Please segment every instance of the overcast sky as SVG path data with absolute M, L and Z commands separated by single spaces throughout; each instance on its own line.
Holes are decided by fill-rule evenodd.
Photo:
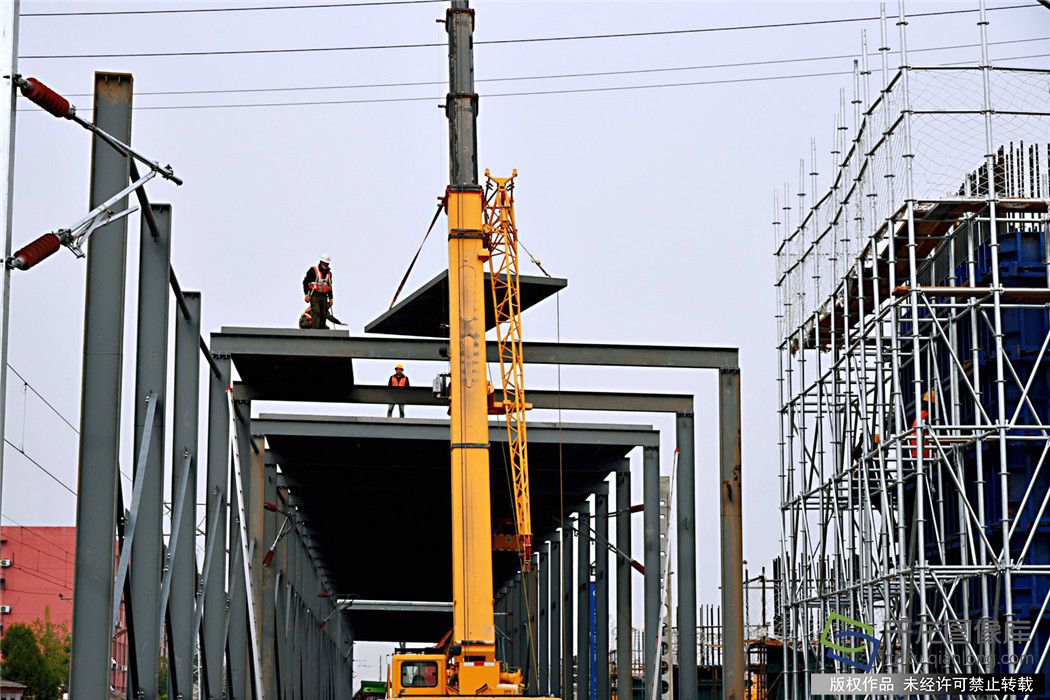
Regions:
M 863 28 L 877 67 L 878 21 L 783 28 L 476 47 L 480 166 L 502 176 L 517 167 L 517 214 L 521 239 L 551 274 L 570 279 L 559 306 L 550 300 L 528 313 L 523 328 L 529 340 L 739 346 L 743 371 L 745 554 L 754 572 L 778 552 L 776 373 L 773 275 L 772 190 L 797 179 L 798 161 L 817 137 L 821 186 L 830 179 L 829 150 L 841 88 L 852 86 L 850 58 L 742 67 L 692 69 L 713 64 L 857 55 Z M 134 146 L 174 168 L 187 184 L 151 183 L 152 201 L 173 203 L 173 264 L 185 289 L 203 292 L 203 326 L 293 326 L 303 305 L 299 280 L 322 251 L 332 255 L 338 313 L 356 332 L 384 310 L 421 238 L 447 180 L 447 124 L 438 104 L 446 91 L 446 51 L 441 47 L 237 56 L 23 59 L 19 70 L 69 95 L 88 117 L 93 70 L 130 71 L 135 79 Z M 164 15 L 23 17 L 20 42 L 22 56 L 376 45 L 445 42 L 441 3 L 392 6 Z M 878 16 L 878 2 L 777 3 L 481 2 L 477 8 L 476 40 L 650 31 Z M 40 267 L 14 276 L 9 362 L 75 425 L 79 411 L 84 264 L 63 250 Z M 90 140 L 79 127 L 51 117 L 23 100 L 17 126 L 14 247 L 46 231 L 71 224 L 87 210 Z M 718 522 L 715 374 L 699 372 L 569 368 L 561 372 L 562 388 L 686 392 L 696 394 L 700 601 L 717 602 Z M 77 446 L 75 433 L 12 377 L 7 438 L 75 489 Z M 3 513 L 25 524 L 73 524 L 75 498 L 8 447 Z M 1050 12 L 1030 0 L 990 4 L 1028 7 L 991 12 L 990 41 L 1044 39 L 991 47 L 994 59 L 1050 53 Z M 972 45 L 979 39 L 975 13 L 914 18 L 909 25 L 910 49 Z M 130 428 L 138 218 L 133 216 L 129 237 L 123 469 L 131 474 Z M 201 3 L 69 3 L 23 0 L 22 13 L 209 6 Z M 673 420 L 651 415 L 566 414 L 565 418 L 653 424 L 663 430 L 664 471 L 670 473 Z M 407 290 L 430 278 L 447 264 L 443 234 L 428 240 Z M 976 47 L 915 54 L 914 66 L 976 59 Z M 360 363 L 358 381 L 378 383 L 389 375 L 388 363 Z M 973 9 L 977 3 L 914 3 L 908 13 Z M 531 368 L 529 385 L 553 389 L 558 379 L 551 368 Z M 686 70 L 565 78 L 564 74 L 670 68 Z M 408 365 L 416 384 L 428 383 L 438 366 Z M 304 88 L 430 81 L 425 85 L 311 90 Z M 729 83 L 601 91 L 591 89 L 711 81 Z M 204 94 L 213 90 L 284 87 L 281 91 Z M 1008 64 L 1047 67 L 1040 56 Z M 272 103 L 361 101 L 280 107 Z M 746 80 L 829 72 L 839 75 Z

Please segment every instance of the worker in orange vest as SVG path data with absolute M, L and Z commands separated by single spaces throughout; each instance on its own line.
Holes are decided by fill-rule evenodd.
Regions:
M 924 404 L 920 411 L 921 420 L 925 424 L 928 419 L 930 414 L 929 407 L 936 399 L 936 391 L 931 391 L 924 394 L 922 398 Z M 928 437 L 928 432 L 924 439 L 924 444 L 923 455 L 926 460 L 932 460 L 936 458 L 935 450 L 930 446 L 933 442 L 932 438 Z M 909 447 L 909 451 L 913 459 L 918 457 L 917 444 L 917 434 L 907 439 L 906 443 Z M 919 429 L 919 419 L 914 419 L 912 426 L 913 429 Z
M 306 301 L 310 303 L 309 314 L 304 314 L 309 324 L 308 328 L 323 329 L 328 328 L 327 321 L 331 318 L 334 323 L 340 323 L 331 316 L 331 308 L 334 304 L 332 277 L 330 265 L 331 261 L 329 255 L 322 255 L 317 265 L 308 269 L 303 281 L 303 288 Z M 303 320 L 301 316 L 301 326 Z
M 393 387 L 407 387 L 410 385 L 408 377 L 404 373 L 404 366 L 399 362 L 394 369 L 394 374 L 388 379 L 388 386 Z M 396 404 L 399 410 L 401 419 L 405 417 L 404 404 Z M 387 417 L 392 417 L 395 405 L 392 402 L 388 407 Z

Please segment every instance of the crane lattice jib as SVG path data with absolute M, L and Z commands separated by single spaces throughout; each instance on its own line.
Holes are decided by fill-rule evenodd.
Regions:
M 503 398 L 496 406 L 505 414 L 514 501 L 517 537 L 523 568 L 528 568 L 532 552 L 532 537 L 526 423 L 526 411 L 529 407 L 525 400 L 519 273 L 518 238 L 515 221 L 513 191 L 516 169 L 509 178 L 494 178 L 486 171 L 486 195 L 484 209 L 484 230 L 490 254 L 489 266 Z

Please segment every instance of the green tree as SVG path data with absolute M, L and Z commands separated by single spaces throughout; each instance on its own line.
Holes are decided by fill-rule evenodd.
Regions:
M 54 686 L 68 685 L 69 678 L 71 647 L 71 634 L 66 624 L 57 624 L 51 621 L 49 607 L 45 607 L 44 619 L 37 618 L 30 624 L 48 667 L 52 682 Z
M 29 692 L 38 700 L 57 700 L 59 696 L 58 687 L 53 678 L 34 632 L 29 626 L 19 623 L 13 625 L 6 631 L 0 644 L 0 652 L 4 656 L 0 670 L 3 677 L 26 685 Z
M 158 661 L 158 700 L 168 700 L 168 658 L 163 654 Z

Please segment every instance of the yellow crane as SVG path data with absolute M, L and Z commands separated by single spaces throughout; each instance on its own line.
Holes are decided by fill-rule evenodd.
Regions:
M 517 227 L 515 222 L 513 189 L 517 171 L 507 178 L 492 177 L 486 169 L 486 195 L 484 207 L 484 230 L 489 256 L 490 282 L 503 398 L 494 402 L 489 412 L 505 416 L 508 441 L 509 464 L 515 515 L 515 534 L 496 537 L 493 549 L 518 552 L 523 572 L 531 568 L 532 540 L 526 422 L 526 411 L 532 407 L 525 401 Z
M 451 633 L 439 645 L 439 653 L 394 655 L 390 664 L 390 697 L 436 698 L 522 694 L 522 673 L 506 670 L 496 656 L 492 567 L 493 545 L 489 475 L 489 384 L 487 379 L 484 275 L 486 263 L 493 257 L 489 246 L 493 233 L 507 241 L 504 223 L 485 234 L 485 194 L 478 180 L 476 124 L 478 97 L 474 90 L 472 43 L 474 12 L 465 0 L 453 0 L 444 20 L 449 39 L 449 92 L 444 103 L 449 125 L 450 178 L 445 197 L 449 246 L 449 320 L 453 621 Z M 520 373 L 508 400 L 514 403 L 507 414 L 513 413 L 516 436 L 524 447 L 524 406 L 519 410 Z M 528 514 L 527 466 L 519 461 L 522 489 L 514 488 L 521 535 L 521 503 Z M 489 207 L 498 216 L 492 221 L 513 223 L 512 206 Z M 520 366 L 520 323 L 515 331 L 507 331 L 510 344 Z M 510 196 L 504 179 L 501 198 Z M 510 318 L 510 305 L 502 318 Z M 516 251 L 516 232 L 511 239 Z

